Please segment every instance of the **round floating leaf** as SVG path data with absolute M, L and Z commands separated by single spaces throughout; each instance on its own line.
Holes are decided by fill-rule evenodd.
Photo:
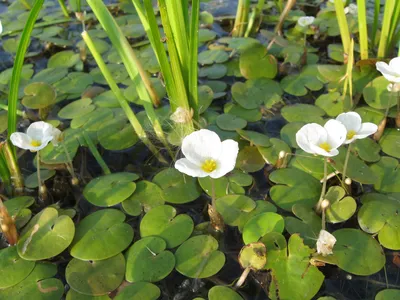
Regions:
M 327 115 L 331 117 L 335 117 L 341 113 L 345 112 L 345 103 L 349 100 L 345 100 L 339 92 L 331 92 L 327 94 L 323 94 L 318 97 L 315 103 L 315 105 L 324 110 Z
M 34 300 L 38 299 L 43 300 L 56 300 L 61 299 L 64 292 L 64 288 L 63 284 L 59 279 L 49 278 L 53 276 L 57 273 L 57 269 L 55 265 L 48 263 L 44 263 L 38 262 L 32 272 L 23 280 L 11 287 L 0 290 L 0 299 L 4 299 L 23 300 L 30 299 Z
M 28 188 L 36 188 L 39 186 L 37 172 L 34 172 L 25 179 L 25 186 Z M 56 173 L 56 171 L 54 170 L 45 169 L 41 169 L 40 173 L 41 177 L 41 181 L 45 182 L 47 180 L 53 177 Z
M 78 117 L 74 118 L 71 122 L 71 128 L 76 129 L 81 128 L 86 130 L 87 131 L 96 131 L 104 125 L 104 123 L 114 118 L 114 114 L 112 110 L 108 108 L 96 108 L 96 109 L 89 113 L 85 115 Z
M 239 64 L 241 74 L 247 79 L 254 79 L 263 77 L 273 79 L 276 75 L 278 70 L 277 65 L 277 61 L 275 57 L 268 54 L 267 48 L 260 44 L 255 44 L 250 47 L 246 48 L 240 57 Z
M 378 178 L 373 187 L 378 191 L 385 193 L 395 193 L 400 192 L 400 172 L 398 172 L 399 167 L 399 163 L 397 159 L 389 157 L 382 157 L 380 161 L 376 163 L 371 166 L 371 171 L 375 173 Z
M 98 296 L 92 296 L 81 294 L 72 289 L 70 289 L 67 294 L 66 296 L 66 300 L 108 300 L 112 299 L 110 298 L 106 295 Z
M 139 139 L 134 130 L 132 126 L 126 118 L 122 117 L 123 118 L 116 118 L 108 121 L 104 123 L 103 127 L 97 132 L 98 139 L 102 147 L 108 150 L 114 151 L 123 150 L 129 148 L 138 142 Z
M 356 275 L 365 276 L 371 275 L 382 269 L 386 261 L 384 253 L 378 242 L 368 234 L 356 229 L 346 228 L 338 230 L 333 233 L 337 241 L 333 249 L 333 257 L 337 263 L 338 266 L 345 271 Z
M 394 128 L 387 128 L 379 141 L 380 146 L 382 147 L 382 151 L 387 154 L 389 155 L 400 159 L 400 131 Z
M 27 277 L 35 267 L 35 262 L 22 259 L 18 254 L 17 247 L 13 246 L 0 250 L 0 268 L 4 276 L 0 276 L 0 289 L 4 289 L 16 285 Z
M 241 118 L 234 115 L 228 114 L 222 114 L 217 117 L 216 122 L 219 127 L 224 130 L 231 131 L 235 131 L 235 130 L 244 128 L 247 125 L 247 121 Z
M 262 113 L 261 113 L 260 109 L 255 109 L 249 110 L 244 108 L 239 105 L 238 105 L 231 103 L 227 103 L 224 107 L 224 113 L 228 113 L 239 117 L 249 122 L 255 122 L 259 121 L 262 117 Z
M 296 168 L 305 172 L 311 175 L 315 178 L 319 180 L 323 178 L 324 174 L 324 158 L 322 157 L 307 153 L 300 149 L 297 149 L 295 155 L 290 161 L 289 166 Z M 328 173 L 335 171 L 328 163 Z
M 215 32 L 208 29 L 202 28 L 200 28 L 198 32 L 199 36 L 199 43 L 202 43 L 213 40 L 218 35 Z
M 375 300 L 395 300 L 400 298 L 400 290 L 396 289 L 386 289 L 379 292 L 378 293 L 375 297 Z
M 151 237 L 145 237 L 133 244 L 127 252 L 126 257 L 127 260 L 126 265 L 126 280 L 130 282 L 141 282 L 139 281 L 155 282 L 159 281 L 166 277 L 175 267 L 175 257 L 171 251 L 165 251 L 166 247 L 166 242 L 161 238 L 154 236 Z
M 307 104 L 296 104 L 283 107 L 281 111 L 282 116 L 289 122 L 293 122 L 322 123 L 324 122 L 322 118 L 325 114 L 323 110 L 316 106 Z
M 250 142 L 251 146 L 252 145 L 263 147 L 268 147 L 272 146 L 272 145 L 268 136 L 264 134 L 253 131 L 243 130 L 237 130 L 238 134 L 244 139 Z
M 164 197 L 165 201 L 170 203 L 181 204 L 190 202 L 195 200 L 201 195 L 201 191 L 199 187 L 195 178 L 188 176 L 184 175 L 174 168 L 169 168 L 161 171 L 154 177 L 153 182 L 157 184 L 162 189 L 164 193 Z
M 86 186 L 83 191 L 83 194 L 88 201 L 93 204 L 98 206 L 107 207 L 112 206 L 121 202 L 127 199 L 134 192 L 136 188 L 136 184 L 132 181 L 137 179 L 138 177 L 136 174 L 124 172 L 120 172 L 122 173 L 117 173 L 105 175 L 94 179 L 88 184 Z
M 338 223 L 346 221 L 352 217 L 355 212 L 357 208 L 356 202 L 353 198 L 349 196 L 345 197 L 346 193 L 342 187 L 338 186 L 331 186 L 325 196 L 325 199 L 329 200 L 330 205 L 326 211 L 326 218 L 327 222 L 332 223 Z
M 255 172 L 260 170 L 265 166 L 265 162 L 258 149 L 256 146 L 247 146 L 240 150 L 237 157 L 237 162 L 236 166 L 242 170 L 246 172 Z
M 229 54 L 226 52 L 222 50 L 207 50 L 200 53 L 198 58 L 198 62 L 202 65 L 210 65 L 216 63 L 222 63 L 226 62 L 229 58 Z
M 396 98 L 398 98 L 386 89 L 389 84 L 388 80 L 381 76 L 376 78 L 369 83 L 363 90 L 363 94 L 364 98 L 368 105 L 373 108 L 380 109 L 386 109 L 389 105 L 389 107 L 393 107 L 397 102 Z
M 18 253 L 21 257 L 27 260 L 41 260 L 53 257 L 61 253 L 69 246 L 73 239 L 75 231 L 75 227 L 73 221 L 66 215 L 59 216 L 56 209 L 49 207 L 43 210 L 31 219 L 31 220 L 23 230 L 17 245 Z
M 266 253 L 266 248 L 264 244 L 260 242 L 256 242 L 258 243 L 251 243 L 247 245 L 244 246 L 241 250 L 238 258 L 242 268 L 250 268 L 253 270 L 261 270 L 265 265 L 267 260 Z
M 171 206 L 167 205 L 163 205 L 154 208 L 145 215 L 140 224 L 140 233 L 142 237 L 151 236 L 158 236 L 164 239 L 167 244 L 167 248 L 173 248 L 179 245 L 187 239 L 192 233 L 194 226 L 192 219 L 187 215 L 183 214 L 176 216 L 176 210 Z
M 219 79 L 225 76 L 227 72 L 227 68 L 225 65 L 221 64 L 213 64 L 213 65 L 200 68 L 199 71 L 198 76 L 201 77 L 206 77 L 209 79 Z
M 243 218 L 256 207 L 256 203 L 250 198 L 246 196 L 242 195 L 227 195 L 217 199 L 216 203 L 216 207 L 217 211 L 221 214 L 223 218 L 225 223 L 231 226 L 237 226 L 243 222 Z
M 290 147 L 295 148 L 299 148 L 296 141 L 296 134 L 300 129 L 302 127 L 305 125 L 305 122 L 291 122 L 282 127 L 282 128 L 280 132 L 280 135 L 283 141 L 287 143 Z
M 280 84 L 284 91 L 291 95 L 298 96 L 306 96 L 309 90 L 313 91 L 317 91 L 322 90 L 323 86 L 322 82 L 318 80 L 316 76 L 312 74 L 308 74 L 306 71 L 302 73 L 297 75 L 289 75 L 283 78 Z
M 267 164 L 276 164 L 277 161 L 279 157 L 279 153 L 282 151 L 286 153 L 291 153 L 291 150 L 289 146 L 283 141 L 279 139 L 275 138 L 271 138 L 270 141 L 273 145 L 269 147 L 257 147 L 261 155 Z
M 208 295 L 208 299 L 211 300 L 243 300 L 243 298 L 236 292 L 230 288 L 225 286 L 215 286 L 209 290 Z
M 270 191 L 270 195 L 273 201 L 280 207 L 291 212 L 293 204 L 303 204 L 309 207 L 313 207 L 317 202 L 319 198 L 321 190 L 321 185 L 319 181 L 310 175 L 300 170 L 292 168 L 287 168 L 285 169 L 279 169 L 272 172 L 269 178 L 271 181 L 278 184 L 272 187 Z
M 24 91 L 25 95 L 22 100 L 22 104 L 26 107 L 32 109 L 39 109 L 47 107 L 56 103 L 56 93 L 52 86 L 44 82 L 36 82 L 32 83 L 25 87 Z
M 283 93 L 283 91 L 278 82 L 270 79 L 264 78 L 257 78 L 259 79 L 248 80 L 244 83 L 240 82 L 237 82 L 233 85 L 231 90 L 233 99 L 241 106 L 246 109 L 254 109 L 258 108 L 262 105 L 268 108 L 270 108 L 275 104 L 281 101 L 281 97 Z
M 10 199 L 5 202 L 4 201 L 4 205 L 7 209 L 10 215 L 14 218 L 16 225 L 17 229 L 19 229 L 23 227 L 28 222 L 31 217 L 32 212 L 31 211 L 31 210 L 27 208 L 32 205 L 35 201 L 34 197 L 28 196 L 22 196 Z
M 381 121 L 385 116 L 384 111 L 380 110 L 367 106 L 362 106 L 355 109 L 355 111 L 360 115 L 363 122 L 371 122 L 377 124 L 379 124 Z
M 235 183 L 240 186 L 250 186 L 253 182 L 253 177 L 250 175 L 244 172 L 237 170 L 233 170 L 228 176 L 229 181 Z
M 358 213 L 358 221 L 362 230 L 368 233 L 374 234 L 379 232 L 378 237 L 380 244 L 386 248 L 394 250 L 400 250 L 400 216 L 397 214 L 400 209 L 400 200 L 393 197 L 374 193 L 365 194 L 363 198 L 363 205 Z M 364 201 L 368 196 L 369 201 Z
M 123 281 L 125 272 L 125 260 L 123 254 L 119 254 L 115 256 L 104 260 L 94 261 L 84 261 L 74 258 L 68 264 L 65 271 L 67 283 L 71 286 L 71 288 L 80 293 L 87 295 L 97 296 L 104 295 L 116 289 Z
M 163 205 L 165 201 L 163 192 L 159 186 L 151 182 L 147 181 L 141 181 L 137 183 L 135 192 L 122 203 L 123 208 L 127 213 L 131 215 L 136 216 L 140 215 L 143 210 L 146 212 L 157 206 Z
M 75 101 L 65 106 L 59 111 L 58 115 L 60 118 L 67 119 L 71 119 L 85 115 L 91 112 L 95 109 L 95 107 L 92 103 L 92 100 L 89 98 L 83 98 L 83 99 Z
M 54 84 L 54 87 L 60 91 L 61 93 L 70 94 L 81 94 L 89 85 L 93 84 L 93 79 L 91 75 L 87 73 L 79 72 L 70 72 L 69 74 L 62 79 Z
M 367 138 L 363 138 L 365 139 L 359 139 L 354 142 L 353 143 L 354 149 L 355 151 L 361 159 L 367 162 L 375 162 L 381 159 L 379 154 L 381 149 L 380 144 L 376 143 L 373 139 Z M 385 130 L 385 134 L 386 132 L 388 130 Z M 382 141 L 382 137 L 381 140 L 379 141 Z
M 198 181 L 202 189 L 210 196 L 212 196 L 212 180 L 213 180 L 214 184 L 214 190 L 216 198 L 219 198 L 229 194 L 244 194 L 245 190 L 239 185 L 235 183 L 230 181 L 227 177 L 224 176 L 217 179 L 213 179 L 209 177 L 198 178 Z
M 299 204 L 295 204 L 292 208 L 292 212 L 297 218 L 289 216 L 285 218 L 285 227 L 287 231 L 291 234 L 299 233 L 300 237 L 304 239 L 304 244 L 305 244 L 311 247 L 315 247 L 315 244 L 321 229 L 321 219 L 315 212 L 312 208 Z
M 192 278 L 206 278 L 215 275 L 222 268 L 225 263 L 225 255 L 220 251 L 218 251 L 218 241 L 211 236 L 207 235 L 199 235 L 191 238 L 182 244 L 175 252 L 176 264 L 176 270 L 185 276 Z
M 258 242 L 260 238 L 270 232 L 275 232 L 282 233 L 284 228 L 284 221 L 283 217 L 276 213 L 272 212 L 266 212 L 257 215 L 251 218 L 245 225 L 243 229 L 243 235 L 242 235 L 244 243 L 247 244 L 254 242 Z
M 277 299 L 276 295 L 279 295 L 279 299 L 297 299 L 305 300 L 312 299 L 321 287 L 325 276 L 316 267 L 309 264 L 310 255 L 315 251 L 304 245 L 302 240 L 296 233 L 290 237 L 287 247 L 286 242 L 281 235 L 280 242 L 274 242 L 267 246 L 267 256 L 268 258 L 266 268 L 272 271 L 272 279 L 269 288 L 269 297 L 272 299 Z
M 271 203 L 263 200 L 257 200 L 256 202 L 255 200 L 256 206 L 252 211 L 251 211 L 245 214 L 244 213 L 240 219 L 240 222 L 238 226 L 240 232 L 242 232 L 245 225 L 250 219 L 257 215 L 261 214 L 265 212 L 276 212 L 277 208 Z
M 74 66 L 75 65 L 80 61 L 80 57 L 78 53 L 75 53 L 71 50 L 65 50 L 67 51 L 62 51 L 55 54 L 48 60 L 47 66 L 48 68 L 65 67 L 69 68 Z
M 260 45 L 260 41 L 254 38 L 246 37 L 223 37 L 218 40 L 219 43 L 228 44 L 228 47 L 236 50 L 240 53 L 243 53 L 243 51 L 254 46 L 255 45 Z
M 121 211 L 114 209 L 106 209 L 97 211 L 84 218 L 77 226 L 75 237 L 72 243 L 70 252 L 73 257 L 83 260 L 101 260 L 109 258 L 121 252 L 128 247 L 132 240 L 134 233 L 132 227 L 124 222 L 125 216 Z
M 160 298 L 161 292 L 159 288 L 155 285 L 151 283 L 145 282 L 138 282 L 132 284 L 125 287 L 124 287 L 122 291 L 118 293 L 114 300 L 155 300 Z

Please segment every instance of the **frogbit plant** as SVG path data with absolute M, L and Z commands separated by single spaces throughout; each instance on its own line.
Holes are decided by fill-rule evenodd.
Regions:
M 307 31 L 310 25 L 315 21 L 315 17 L 310 16 L 306 16 L 304 17 L 300 17 L 297 22 L 300 27 L 301 27 L 303 32 L 304 32 L 304 45 L 306 48 L 307 40 Z
M 213 180 L 221 177 L 232 171 L 235 167 L 237 157 L 239 149 L 238 144 L 236 141 L 229 139 L 222 141 L 215 132 L 205 129 L 201 129 L 188 135 L 183 139 L 182 146 L 182 152 L 185 157 L 178 160 L 175 164 L 175 168 L 181 172 L 190 176 L 202 178 L 210 176 Z M 212 189 L 212 203 L 209 207 L 210 222 L 213 228 L 219 231 L 223 231 L 223 222 L 222 218 L 216 210 L 216 204 L 214 183 L 211 179 Z

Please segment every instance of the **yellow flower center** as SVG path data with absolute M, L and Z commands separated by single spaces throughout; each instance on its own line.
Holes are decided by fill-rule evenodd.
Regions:
M 331 145 L 329 143 L 325 142 L 320 144 L 319 143 L 319 147 L 325 150 L 325 151 L 330 152 L 331 150 Z
M 211 159 L 206 159 L 201 166 L 202 170 L 208 173 L 210 173 L 214 171 L 217 167 L 217 164 L 215 160 Z
M 30 146 L 37 147 L 41 146 L 42 143 L 40 141 L 36 140 L 32 140 L 30 144 L 32 145 Z
M 349 140 L 353 138 L 356 133 L 354 130 L 349 130 L 347 133 L 346 139 Z

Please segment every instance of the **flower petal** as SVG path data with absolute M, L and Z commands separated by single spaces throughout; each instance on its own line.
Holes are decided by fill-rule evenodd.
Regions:
M 384 62 L 377 62 L 376 65 L 377 70 L 382 73 L 383 76 L 390 82 L 400 82 L 400 78 L 396 71 L 392 69 L 389 65 Z
M 325 256 L 333 253 L 332 251 L 335 244 L 337 240 L 336 239 L 332 234 L 325 230 L 321 230 L 318 237 L 317 244 L 316 242 L 317 248 L 317 252 L 322 255 Z
M 389 62 L 389 66 L 391 70 L 397 74 L 399 77 L 400 73 L 400 57 L 398 57 L 391 59 L 391 61 Z
M 193 163 L 187 159 L 186 158 L 182 158 L 175 162 L 175 168 L 182 173 L 186 174 L 193 177 L 205 177 L 209 175 L 210 174 L 206 172 L 201 169 L 201 167 Z
M 51 124 L 41 121 L 37 122 L 35 122 L 31 124 L 28 128 L 26 133 L 29 136 L 34 140 L 41 141 L 43 144 L 43 140 L 47 139 L 50 135 L 52 138 L 52 131 L 54 128 Z
M 217 161 L 217 169 L 209 174 L 211 178 L 219 178 L 223 176 L 231 171 L 235 168 L 236 162 L 237 157 L 239 149 L 238 143 L 233 140 L 229 139 L 222 142 L 222 149 L 220 158 Z
M 339 121 L 331 119 L 324 126 L 327 132 L 328 136 L 327 142 L 331 147 L 331 149 L 336 149 L 341 146 L 344 142 L 346 138 L 347 132 L 346 127 Z
M 310 123 L 312 124 L 307 124 L 302 127 L 296 134 L 296 141 L 299 147 L 303 150 L 308 153 L 315 154 L 315 152 L 311 149 L 310 145 L 315 145 L 321 142 L 323 142 L 327 140 L 327 133 L 325 129 L 320 125 L 315 123 Z
M 356 139 L 361 139 L 365 138 L 370 135 L 374 134 L 378 129 L 378 127 L 376 124 L 372 123 L 362 123 L 361 129 L 357 132 Z
M 221 153 L 222 146 L 221 141 L 219 137 L 215 132 L 205 129 L 201 129 L 190 134 L 183 139 L 182 146 L 182 151 L 186 158 L 190 161 L 195 164 L 200 165 L 207 159 L 212 159 L 217 160 Z
M 18 147 L 22 149 L 29 150 L 32 148 L 31 143 L 31 139 L 27 134 L 19 132 L 15 132 L 11 134 L 10 139 L 13 145 Z
M 360 116 L 358 113 L 354 112 L 346 112 L 348 113 L 343 113 L 337 116 L 336 119 L 336 120 L 341 122 L 346 128 L 347 131 L 353 130 L 354 131 L 357 133 L 360 130 L 362 121 Z
M 330 151 L 329 152 L 316 145 L 310 145 L 312 152 L 309 153 L 311 153 L 321 155 L 327 157 L 329 157 L 336 156 L 338 153 L 336 149 L 333 149 Z

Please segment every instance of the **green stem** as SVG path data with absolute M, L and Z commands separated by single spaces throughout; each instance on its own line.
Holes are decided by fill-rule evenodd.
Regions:
M 247 26 L 249 10 L 250 6 L 250 0 L 239 0 L 238 3 L 236 16 L 233 29 L 232 32 L 232 36 L 235 37 L 243 37 L 245 30 Z
M 367 29 L 366 8 L 366 0 L 357 0 L 358 12 L 359 35 L 360 50 L 361 58 L 363 60 L 369 59 L 368 58 L 368 34 Z
M 322 219 L 322 225 L 321 223 L 322 230 L 325 230 L 326 228 L 326 216 L 325 212 L 326 208 L 323 208 L 322 211 L 322 216 L 321 221 Z
M 348 163 L 351 151 L 352 145 L 352 143 L 351 142 L 348 146 L 344 163 L 342 175 L 342 185 L 344 185 L 343 187 L 346 189 L 345 186 L 346 173 L 347 171 Z
M 76 176 L 75 174 L 72 160 L 68 150 L 64 142 L 65 141 L 61 141 L 61 144 L 66 155 L 67 159 L 67 167 L 72 177 L 72 178 L 76 178 Z
M 22 111 L 17 109 L 16 112 L 17 115 L 21 117 L 26 117 L 25 113 Z M 8 111 L 8 106 L 4 104 L 0 104 L 0 109 L 2 109 Z
M 37 158 L 37 174 L 38 186 L 39 198 L 41 197 L 41 193 L 40 192 L 42 184 L 40 169 L 40 151 L 37 151 L 36 160 Z
M 3 146 L 3 152 L 11 177 L 12 180 L 15 188 L 16 194 L 21 194 L 24 188 L 24 183 L 23 178 L 21 174 L 20 169 L 18 165 L 16 157 L 9 143 L 7 141 Z
M 350 34 L 347 20 L 346 15 L 344 11 L 344 5 L 342 1 L 343 0 L 336 0 L 334 1 L 337 19 L 339 26 L 341 37 L 342 40 L 344 53 L 347 54 L 349 53 L 350 39 Z
M 189 59 L 190 66 L 189 71 L 189 84 L 188 93 L 189 103 L 194 112 L 194 120 L 197 121 L 199 120 L 199 114 L 198 101 L 199 103 L 198 94 L 198 42 L 199 22 L 200 0 L 192 0 L 192 9 L 190 30 Z M 193 126 L 191 123 L 187 126 Z
M 375 46 L 376 36 L 377 32 L 379 23 L 379 17 L 381 1 L 379 0 L 375 0 L 374 11 L 374 17 L 372 29 L 371 47 L 373 50 Z
M 387 50 L 387 46 L 389 42 L 390 28 L 395 4 L 395 0 L 386 0 L 385 5 L 384 13 L 383 22 L 381 33 L 379 46 L 378 51 L 378 58 L 384 58 L 386 55 Z
M 321 206 L 322 202 L 324 199 L 326 192 L 327 180 L 328 172 L 327 174 L 328 164 L 328 160 L 325 156 L 324 159 L 324 173 L 323 184 L 319 200 L 316 207 L 317 212 L 321 212 Z
M 215 211 L 217 211 L 216 208 L 216 203 L 215 186 L 215 179 L 214 179 L 210 177 L 211 183 L 211 202 L 212 200 L 211 204 Z
M 91 139 L 85 131 L 82 132 L 82 133 L 85 140 L 90 150 L 97 162 L 99 164 L 102 169 L 104 174 L 106 175 L 111 174 L 111 172 L 107 165 L 101 156 L 96 147 L 93 143 Z
M 69 18 L 69 13 L 64 0 L 58 0 L 59 3 L 63 13 L 65 17 Z

